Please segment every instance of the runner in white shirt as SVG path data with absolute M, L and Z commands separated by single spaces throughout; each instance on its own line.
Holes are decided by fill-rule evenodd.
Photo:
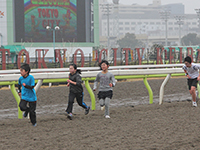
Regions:
M 184 72 L 186 73 L 188 84 L 189 91 L 192 96 L 192 106 L 197 107 L 196 96 L 196 94 L 197 84 L 200 79 L 200 75 L 199 73 L 200 69 L 200 65 L 192 63 L 190 62 L 192 62 L 191 57 L 187 56 L 184 60 L 185 65 L 183 67 Z

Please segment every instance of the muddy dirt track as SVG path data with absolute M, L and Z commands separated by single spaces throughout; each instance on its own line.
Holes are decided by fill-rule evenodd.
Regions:
M 68 87 L 64 86 L 60 86 L 48 88 L 41 88 L 37 94 L 38 98 L 37 109 L 37 127 L 32 126 L 28 119 L 17 119 L 17 106 L 10 90 L 0 90 L 0 103 L 0 150 L 40 150 L 44 149 L 51 150 L 110 150 L 147 150 L 160 150 L 184 149 L 188 150 L 193 149 L 200 149 L 200 103 L 198 108 L 191 107 L 190 97 L 185 78 L 174 78 L 169 81 L 165 88 L 164 104 L 160 106 L 158 104 L 159 89 L 163 79 L 155 80 L 147 80 L 152 88 L 154 96 L 154 104 L 148 104 L 149 99 L 147 91 L 142 81 L 118 82 L 114 90 L 114 95 L 111 101 L 110 113 L 111 119 L 105 119 L 103 116 L 104 112 L 100 110 L 97 99 L 96 106 L 96 110 L 91 112 L 85 117 L 84 110 L 78 106 L 76 102 L 74 104 L 74 116 L 73 120 L 68 120 L 65 111 L 67 106 L 68 94 Z M 91 104 L 89 95 L 85 88 L 85 102 L 89 105 Z

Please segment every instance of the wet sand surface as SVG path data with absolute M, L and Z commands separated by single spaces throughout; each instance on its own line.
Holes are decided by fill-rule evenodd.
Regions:
M 165 88 L 163 105 L 158 105 L 159 92 L 163 79 L 152 80 L 148 80 L 154 95 L 154 104 L 149 104 L 149 99 L 148 92 L 143 82 L 144 81 L 118 82 L 116 86 L 113 90 L 114 95 L 110 105 L 110 119 L 104 119 L 104 111 L 100 110 L 98 100 L 96 97 L 96 110 L 89 113 L 88 115 L 84 115 L 84 110 L 74 102 L 74 115 L 73 120 L 68 120 L 65 111 L 67 105 L 69 90 L 67 86 L 57 86 L 49 88 L 40 88 L 37 94 L 38 98 L 37 107 L 37 126 L 33 127 L 27 118 L 21 119 L 17 119 L 17 105 L 13 96 L 10 90 L 0 90 L 1 97 L 0 100 L 0 150 L 6 150 L 10 149 L 17 150 L 22 150 L 20 149 L 31 150 L 33 149 L 66 150 L 70 149 L 77 150 L 87 149 L 102 150 L 106 149 L 111 150 L 125 149 L 136 150 L 150 149 L 149 150 L 166 149 L 200 149 L 200 135 L 199 129 L 200 111 L 199 107 L 195 108 L 191 106 L 191 97 L 188 90 L 185 78 L 171 78 Z M 84 97 L 86 104 L 91 105 L 90 95 L 84 87 L 85 96 Z M 97 91 L 94 95 L 97 96 Z

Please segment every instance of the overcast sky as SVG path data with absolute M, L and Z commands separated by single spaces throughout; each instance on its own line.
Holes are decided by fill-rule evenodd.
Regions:
M 200 0 L 161 0 L 161 4 L 164 5 L 164 4 L 179 3 L 183 3 L 185 6 L 185 13 L 188 14 L 194 14 L 196 13 L 194 9 L 200 9 Z M 122 4 L 126 4 L 130 5 L 134 3 L 136 3 L 141 5 L 145 5 L 152 4 L 153 0 L 121 0 L 118 2 Z

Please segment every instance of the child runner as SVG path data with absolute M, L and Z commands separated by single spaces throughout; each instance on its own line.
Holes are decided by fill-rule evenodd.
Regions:
M 36 107 L 36 103 L 37 99 L 35 89 L 34 90 L 35 82 L 34 77 L 31 75 L 29 75 L 31 69 L 30 68 L 28 64 L 25 64 L 20 67 L 20 69 L 21 77 L 19 78 L 18 85 L 18 92 L 21 97 L 21 100 L 19 106 L 21 110 L 21 111 L 25 111 L 23 115 L 24 117 L 28 117 L 27 116 L 29 112 L 30 118 L 30 120 L 33 126 L 36 126 L 36 111 L 35 113 Z M 22 86 L 22 91 L 21 89 Z M 26 105 L 28 104 L 29 106 Z
M 187 80 L 189 91 L 192 96 L 192 106 L 197 107 L 196 96 L 197 98 L 196 92 L 197 84 L 200 79 L 199 71 L 200 69 L 200 65 L 192 63 L 190 62 L 192 62 L 191 57 L 187 56 L 184 60 L 185 65 L 183 66 L 183 70 L 184 70 L 186 77 L 187 75 Z
M 83 107 L 85 110 L 85 115 L 87 115 L 89 113 L 90 107 L 86 105 L 83 101 L 84 94 L 83 92 L 83 88 L 81 84 L 82 82 L 81 76 L 78 74 L 81 74 L 81 70 L 77 69 L 77 68 L 76 64 L 71 64 L 69 67 L 69 72 L 70 72 L 69 76 L 69 80 L 66 81 L 68 82 L 67 86 L 70 86 L 69 98 L 68 102 L 68 106 L 66 110 L 67 114 L 68 112 L 68 117 L 71 121 L 72 119 L 72 115 L 73 117 L 72 113 L 73 107 L 74 99 L 75 97 L 79 105 Z
M 101 64 L 100 62 L 100 67 L 102 71 L 98 73 L 94 82 L 94 86 L 93 90 L 96 91 L 97 86 L 98 82 L 100 82 L 99 91 L 98 95 L 99 101 L 101 107 L 101 111 L 102 109 L 103 111 L 105 106 L 105 118 L 110 118 L 109 113 L 109 109 L 110 99 L 112 99 L 113 94 L 112 87 L 116 86 L 115 85 L 115 79 L 113 74 L 109 72 L 108 71 L 109 65 L 108 61 L 104 60 L 102 60 Z

